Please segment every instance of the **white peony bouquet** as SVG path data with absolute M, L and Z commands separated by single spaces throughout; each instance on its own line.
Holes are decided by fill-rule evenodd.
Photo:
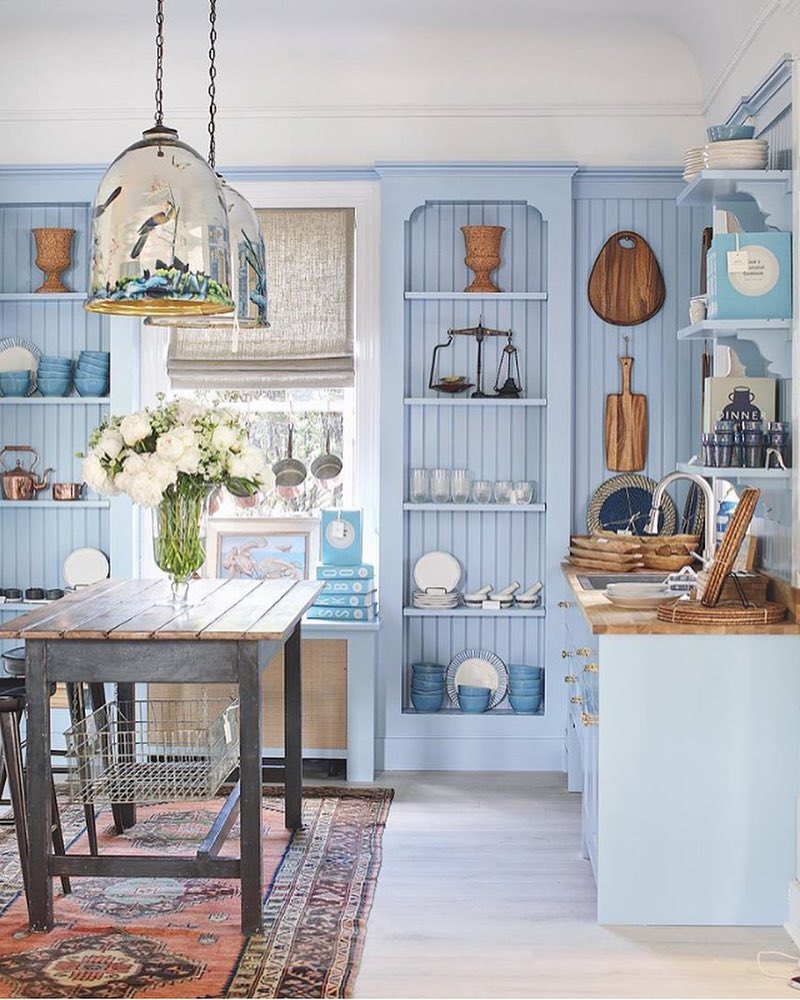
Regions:
M 159 405 L 124 416 L 107 419 L 90 435 L 88 452 L 83 461 L 83 479 L 90 488 L 103 495 L 127 494 L 135 504 L 152 507 L 159 505 L 168 493 L 192 492 L 223 484 L 233 495 L 246 497 L 274 486 L 274 477 L 264 454 L 249 443 L 246 427 L 239 416 L 223 408 L 205 408 L 185 399 L 166 402 L 159 396 Z

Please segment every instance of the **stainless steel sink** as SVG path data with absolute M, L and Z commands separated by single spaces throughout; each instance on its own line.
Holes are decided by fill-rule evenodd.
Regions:
M 660 583 L 665 581 L 669 574 L 663 573 L 629 573 L 627 574 L 587 574 L 578 576 L 578 581 L 584 590 L 605 590 L 610 583 Z

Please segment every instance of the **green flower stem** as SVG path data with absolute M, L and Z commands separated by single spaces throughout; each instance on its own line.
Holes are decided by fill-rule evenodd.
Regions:
M 186 583 L 203 564 L 206 556 L 205 539 L 205 513 L 204 508 L 208 492 L 207 484 L 184 483 L 178 488 L 170 487 L 159 504 L 154 510 L 154 559 L 159 568 L 170 575 L 172 579 L 173 593 L 181 585 Z

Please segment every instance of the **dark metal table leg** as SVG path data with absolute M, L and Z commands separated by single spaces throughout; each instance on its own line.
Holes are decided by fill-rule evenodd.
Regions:
M 299 622 L 285 644 L 284 651 L 284 712 L 285 734 L 285 826 L 289 829 L 300 829 L 302 825 L 302 735 L 301 656 L 300 624 Z
M 263 827 L 261 765 L 261 688 L 258 658 L 258 644 L 254 642 L 238 642 L 238 662 L 240 709 L 240 846 L 241 868 L 241 928 L 244 935 L 259 933 L 262 929 L 263 861 L 262 854 L 262 833 Z
M 130 683 L 117 683 L 117 700 L 119 719 L 128 721 L 119 721 L 119 738 L 120 752 L 122 759 L 131 759 L 135 752 L 135 685 Z M 122 803 L 117 806 L 118 814 L 124 830 L 134 826 L 136 822 L 136 807 L 134 803 Z
M 47 675 L 45 642 L 27 640 L 26 645 L 27 754 L 27 812 L 29 839 L 29 884 L 28 889 L 29 925 L 32 930 L 45 931 L 53 927 L 53 889 L 48 867 L 52 822 L 50 738 L 49 686 Z

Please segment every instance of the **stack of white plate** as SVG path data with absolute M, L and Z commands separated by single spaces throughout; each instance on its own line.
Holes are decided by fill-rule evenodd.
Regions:
M 689 181 L 698 173 L 704 169 L 705 164 L 703 147 L 695 147 L 687 150 L 684 157 L 684 169 L 683 176 L 684 180 Z
M 743 140 L 730 140 L 707 143 L 703 148 L 703 155 L 706 169 L 766 169 L 768 153 L 768 141 L 760 139 L 747 139 Z
M 659 605 L 675 599 L 676 595 L 672 594 L 665 584 L 639 583 L 638 582 L 609 584 L 604 593 L 605 597 L 613 604 L 623 608 L 643 610 L 657 608 Z
M 457 607 L 461 602 L 461 595 L 459 591 L 442 594 L 427 593 L 419 590 L 412 592 L 412 603 L 415 608 L 440 609 L 451 609 Z

